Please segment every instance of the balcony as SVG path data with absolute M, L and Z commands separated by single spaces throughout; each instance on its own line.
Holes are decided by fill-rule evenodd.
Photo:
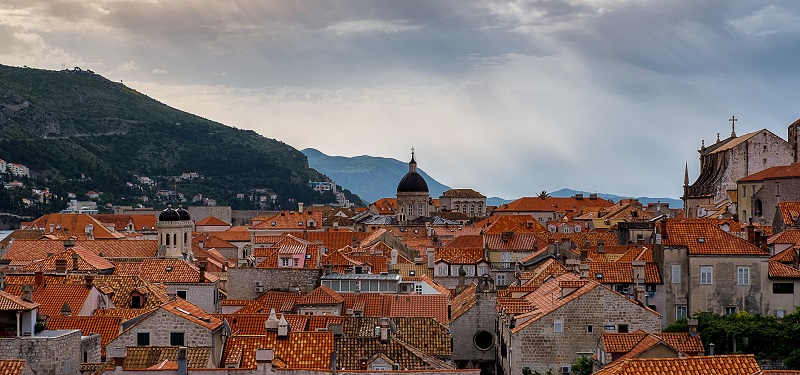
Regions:
M 494 271 L 514 271 L 515 269 L 515 263 L 513 262 L 492 262 L 490 266 L 491 270 Z

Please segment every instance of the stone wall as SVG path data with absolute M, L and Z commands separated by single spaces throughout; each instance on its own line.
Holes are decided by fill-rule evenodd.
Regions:
M 221 336 L 221 327 L 215 332 L 160 308 L 150 315 L 123 332 L 113 340 L 107 344 L 106 351 L 109 355 L 116 353 L 130 346 L 137 346 L 137 334 L 147 332 L 150 337 L 149 346 L 170 346 L 170 332 L 184 332 L 184 346 L 191 347 L 211 347 L 214 358 L 214 364 L 218 365 L 221 352 L 216 336 Z
M 166 284 L 167 289 L 167 293 L 177 293 L 178 290 L 186 291 L 186 300 L 191 303 L 201 308 L 209 313 L 216 313 L 220 312 L 221 306 L 218 289 L 219 281 L 212 283 L 170 283 Z
M 768 278 L 768 264 L 769 256 L 708 256 L 704 257 L 696 256 L 689 256 L 689 313 L 700 312 L 711 312 L 722 314 L 725 307 L 736 307 L 738 311 L 746 311 L 752 314 L 766 314 L 769 304 L 768 298 L 772 294 L 771 285 Z M 749 266 L 750 282 L 744 285 L 737 285 L 737 270 L 738 266 Z M 712 266 L 712 283 L 708 285 L 700 284 L 700 266 Z
M 101 336 L 95 333 L 88 336 L 81 336 L 81 362 L 87 362 L 96 363 L 101 362 Z
M 511 361 L 510 366 L 504 362 L 506 374 L 515 374 L 525 366 L 544 374 L 550 369 L 555 373 L 561 373 L 562 366 L 571 366 L 581 352 L 589 356 L 597 349 L 597 344 L 603 332 L 616 332 L 624 323 L 629 333 L 640 329 L 650 332 L 659 332 L 661 327 L 659 314 L 641 307 L 627 298 L 601 286 L 597 286 L 576 299 L 509 335 L 510 339 L 508 357 Z M 562 332 L 554 332 L 554 321 L 562 321 Z
M 478 292 L 476 296 L 476 303 L 470 310 L 451 322 L 450 327 L 451 336 L 453 341 L 451 358 L 458 368 L 472 368 L 485 367 L 492 368 L 496 360 L 496 347 L 498 340 L 496 336 L 497 315 L 495 308 L 497 299 L 495 293 L 491 292 L 486 293 Z M 479 332 L 487 332 L 493 339 L 493 344 L 488 349 L 479 349 L 474 339 Z
M 77 330 L 63 330 L 59 331 L 47 330 L 36 336 L 13 338 L 0 338 L 0 359 L 24 359 L 38 375 L 79 375 L 82 358 L 81 332 Z
M 304 291 L 309 291 L 315 289 L 318 285 L 323 270 L 311 269 L 283 269 L 261 268 L 230 268 L 228 271 L 228 281 L 226 286 L 229 299 L 246 299 L 248 300 L 257 299 L 263 292 L 257 292 L 255 288 L 255 281 L 262 282 L 264 291 L 271 289 L 286 289 Z
M 751 197 L 750 204 L 746 209 L 753 218 L 753 223 L 766 224 L 772 224 L 778 207 L 778 203 L 782 201 L 800 201 L 800 178 L 781 178 L 783 179 L 765 180 L 758 191 Z M 761 201 L 761 215 L 756 216 L 755 201 Z M 746 221 L 745 217 L 739 221 Z

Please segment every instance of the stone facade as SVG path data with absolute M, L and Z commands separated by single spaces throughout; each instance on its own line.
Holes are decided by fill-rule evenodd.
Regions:
M 764 180 L 760 187 L 752 196 L 749 207 L 745 208 L 740 206 L 740 210 L 745 209 L 749 210 L 753 219 L 753 223 L 764 224 L 769 225 L 773 223 L 779 203 L 783 201 L 800 201 L 800 177 L 786 178 Z M 742 222 L 746 219 L 742 217 Z
M 149 346 L 171 346 L 170 337 L 172 332 L 182 332 L 184 336 L 183 346 L 192 347 L 211 347 L 214 365 L 219 366 L 223 347 L 223 326 L 214 331 L 183 318 L 173 313 L 158 309 L 126 330 L 106 345 L 106 353 L 118 353 L 130 346 L 138 346 L 137 337 L 139 333 L 149 333 Z
M 264 293 L 262 292 L 272 289 L 286 289 L 302 291 L 311 291 L 320 285 L 319 281 L 322 274 L 322 270 L 310 269 L 287 269 L 265 268 L 230 268 L 228 271 L 227 291 L 229 299 L 234 299 L 251 300 L 256 299 Z M 257 286 L 256 282 L 260 282 L 261 286 Z
M 181 294 L 185 293 L 185 300 L 201 308 L 208 313 L 217 313 L 221 311 L 221 301 L 219 291 L 219 280 L 212 283 L 207 282 L 203 283 L 165 283 L 168 294 Z
M 78 375 L 80 371 L 80 366 L 82 359 L 82 353 L 81 332 L 77 330 L 63 330 L 59 331 L 47 330 L 34 336 L 15 338 L 0 338 L 0 359 L 24 359 L 35 372 L 40 375 Z
M 746 311 L 753 314 L 766 314 L 769 305 L 768 300 L 771 293 L 768 275 L 768 255 L 721 255 L 709 256 L 689 255 L 686 247 L 673 247 L 665 246 L 663 250 L 662 276 L 664 284 L 662 288 L 658 288 L 656 292 L 658 298 L 663 298 L 665 306 L 662 312 L 665 319 L 664 324 L 669 325 L 678 318 L 698 312 L 712 312 L 722 314 L 732 311 Z M 738 267 L 749 267 L 749 284 L 739 284 L 737 279 Z M 701 283 L 701 267 L 711 267 L 711 284 Z
M 101 350 L 102 346 L 100 334 L 95 333 L 88 336 L 81 336 L 81 361 L 83 362 L 98 363 L 102 361 L 101 354 Z
M 528 367 L 543 374 L 552 369 L 553 373 L 560 373 L 563 366 L 571 366 L 578 357 L 583 354 L 590 356 L 594 353 L 601 336 L 604 332 L 633 331 L 640 329 L 650 332 L 660 331 L 661 327 L 659 314 L 633 303 L 625 297 L 602 286 L 597 286 L 570 302 L 514 332 L 505 324 L 500 324 L 501 333 L 498 360 L 505 374 L 518 374 L 521 368 Z M 561 322 L 562 332 L 556 332 L 554 326 L 556 321 Z
M 445 211 L 460 212 L 471 217 L 483 217 L 487 216 L 486 207 L 486 197 L 483 195 L 471 189 L 450 189 L 442 194 L 439 198 L 440 204 L 440 210 Z
M 486 373 L 494 373 L 497 350 L 496 346 L 498 341 L 496 332 L 497 322 L 497 316 L 495 308 L 497 299 L 494 291 L 484 292 L 477 288 L 475 304 L 471 309 L 451 322 L 449 326 L 453 342 L 451 359 L 457 368 L 481 368 Z M 483 340 L 491 336 L 491 345 L 487 346 Z

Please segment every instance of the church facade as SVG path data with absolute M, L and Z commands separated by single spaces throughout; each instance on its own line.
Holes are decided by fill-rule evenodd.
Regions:
M 395 212 L 397 224 L 405 225 L 414 220 L 421 217 L 428 217 L 431 213 L 437 211 L 430 196 L 428 186 L 424 179 L 416 170 L 417 164 L 415 160 L 415 155 L 412 148 L 412 156 L 409 165 L 409 171 L 398 183 L 396 199 L 397 207 Z
M 689 184 L 688 173 L 688 165 L 684 181 L 684 192 L 683 197 L 685 214 L 687 218 L 707 217 L 707 206 L 723 207 L 725 203 L 735 203 L 737 194 L 737 181 L 745 177 L 772 167 L 791 164 L 797 160 L 798 150 L 798 128 L 800 124 L 800 119 L 788 126 L 789 141 L 785 140 L 766 129 L 756 131 L 737 137 L 733 125 L 730 137 L 720 140 L 718 135 L 717 142 L 707 148 L 703 142 L 700 151 L 700 173 L 695 183 Z M 745 223 L 749 218 L 740 218 Z M 731 122 L 735 124 L 736 119 L 732 117 Z M 732 210 L 728 211 L 731 215 L 736 212 Z

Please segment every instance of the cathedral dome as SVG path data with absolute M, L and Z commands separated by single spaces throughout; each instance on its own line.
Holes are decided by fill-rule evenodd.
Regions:
M 168 206 L 167 208 L 160 213 L 158 217 L 158 221 L 180 221 L 181 219 L 179 212 L 171 207 L 172 206 Z M 188 212 L 187 215 L 188 217 Z
M 412 157 L 409 163 L 409 171 L 400 181 L 397 188 L 397 193 L 410 193 L 429 192 L 427 184 L 424 179 L 416 170 L 416 163 L 413 148 L 412 150 Z
M 190 216 L 187 210 L 186 210 L 182 207 L 179 206 L 179 207 L 176 211 L 178 214 L 181 221 L 187 220 L 191 220 Z
M 402 178 L 397 187 L 397 193 L 429 192 L 427 184 L 423 177 L 419 173 L 415 172 L 409 172 Z

